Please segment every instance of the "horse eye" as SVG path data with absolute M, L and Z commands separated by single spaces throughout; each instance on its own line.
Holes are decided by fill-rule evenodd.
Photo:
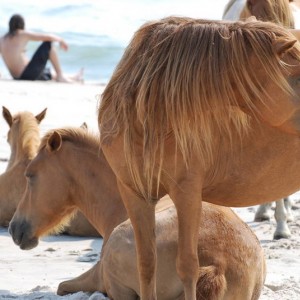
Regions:
M 35 176 L 34 175 L 33 173 L 29 173 L 29 172 L 25 174 L 25 176 L 27 179 L 31 179 Z
M 291 87 L 299 89 L 300 83 L 300 77 L 292 77 L 289 81 L 289 82 L 291 86 Z

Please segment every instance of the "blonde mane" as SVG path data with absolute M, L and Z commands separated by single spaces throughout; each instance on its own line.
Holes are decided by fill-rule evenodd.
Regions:
M 71 222 L 76 215 L 77 210 L 74 206 L 74 209 L 68 214 L 61 219 L 58 224 L 55 225 L 47 230 L 44 231 L 40 236 L 40 237 L 45 236 L 54 235 L 58 235 L 64 232 L 65 228 L 70 225 Z
M 170 17 L 159 21 L 147 23 L 136 32 L 103 93 L 100 105 L 98 119 L 101 136 L 101 144 L 109 144 L 110 140 L 119 135 L 124 135 L 124 150 L 131 175 L 138 190 L 143 196 L 149 198 L 155 179 L 158 186 L 164 152 L 164 143 L 167 136 L 174 135 L 176 147 L 182 154 L 187 165 L 191 154 L 196 152 L 204 167 L 212 162 L 214 136 L 217 131 L 230 140 L 232 135 L 232 123 L 240 136 L 247 132 L 248 124 L 246 115 L 236 108 L 242 105 L 256 114 L 260 114 L 252 100 L 254 98 L 266 106 L 272 101 L 263 87 L 264 83 L 257 81 L 257 66 L 252 63 L 251 56 L 256 59 L 275 85 L 288 92 L 291 90 L 282 73 L 283 64 L 272 46 L 275 39 L 295 39 L 281 27 L 268 22 L 251 21 L 234 23 L 202 20 L 187 18 Z M 144 157 L 144 177 L 141 176 L 136 163 L 134 143 L 142 133 Z M 300 54 L 299 48 L 294 47 L 290 54 L 295 56 Z M 143 183 L 147 184 L 146 190 Z
M 265 21 L 269 21 L 274 23 L 279 24 L 287 28 L 291 28 L 291 29 L 295 28 L 295 23 L 293 14 L 288 0 L 265 0 L 260 3 L 259 11 L 259 15 L 255 15 L 258 20 Z M 249 1 L 247 1 L 240 15 L 240 20 L 244 20 L 252 15 L 249 5 Z
M 99 149 L 99 136 L 79 127 L 69 127 L 65 128 L 62 128 L 49 130 L 43 137 L 40 144 L 39 150 L 45 147 L 47 143 L 49 138 L 53 133 L 55 131 L 60 134 L 61 138 L 62 138 L 62 142 L 69 142 L 75 144 L 79 147 L 83 147 L 87 149 L 92 149 L 96 152 L 96 154 Z
M 40 143 L 40 131 L 38 122 L 36 120 L 32 114 L 28 112 L 23 112 L 15 115 L 14 118 L 15 122 L 17 120 L 19 124 L 19 141 L 22 141 L 21 146 L 22 152 L 26 154 L 30 160 L 33 159 L 36 154 L 38 147 Z

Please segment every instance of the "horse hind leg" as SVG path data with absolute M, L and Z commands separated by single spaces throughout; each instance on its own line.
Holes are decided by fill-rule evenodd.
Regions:
M 269 221 L 271 218 L 271 210 L 272 202 L 268 203 L 266 203 L 259 206 L 255 214 L 254 221 L 256 222 Z
M 294 221 L 294 217 L 292 212 L 293 200 L 288 197 L 286 198 L 284 198 L 284 203 L 287 213 L 287 222 L 292 222 Z
M 276 228 L 274 235 L 274 239 L 289 238 L 290 238 L 291 234 L 290 230 L 287 223 L 287 211 L 285 207 L 284 201 L 285 200 L 281 199 L 277 201 L 276 200 L 275 217 L 277 223 Z

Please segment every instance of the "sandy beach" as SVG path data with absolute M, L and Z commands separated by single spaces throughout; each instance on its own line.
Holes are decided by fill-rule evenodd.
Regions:
M 89 269 L 99 257 L 102 244 L 102 238 L 82 238 L 66 236 L 50 236 L 42 239 L 37 248 L 27 251 L 20 250 L 13 242 L 6 228 L 0 228 L 0 299 L 87 299 L 94 300 L 108 298 L 99 293 L 90 294 L 78 293 L 68 296 L 60 297 L 55 294 L 57 287 L 60 282 L 77 276 Z M 13 113 L 26 110 L 38 115 L 46 107 L 47 113 L 41 125 L 41 133 L 44 134 L 47 130 L 64 126 L 78 126 L 85 122 L 91 130 L 98 131 L 97 120 L 98 95 L 102 92 L 104 86 L 95 84 L 66 84 L 51 82 L 33 82 L 15 81 L 3 78 L 0 82 L 0 92 L 1 106 L 5 106 Z M 264 250 L 267 263 L 267 276 L 260 300 L 296 300 L 300 298 L 300 193 L 295 193 L 291 197 L 294 201 L 294 207 L 293 212 L 295 220 L 289 224 L 292 235 L 291 239 L 273 240 L 273 233 L 275 229 L 275 218 L 261 223 L 253 222 L 256 207 L 239 208 L 235 210 L 238 214 L 252 229 L 259 239 Z M 8 126 L 1 115 L 0 120 L 0 172 L 5 170 L 10 151 L 6 138 Z

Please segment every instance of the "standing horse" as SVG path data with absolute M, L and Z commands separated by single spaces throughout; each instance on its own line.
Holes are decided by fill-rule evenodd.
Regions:
M 227 20 L 237 20 L 239 19 L 244 20 L 251 16 L 255 16 L 256 18 L 262 21 L 268 21 L 276 23 L 281 25 L 287 28 L 295 28 L 295 19 L 293 14 L 297 9 L 298 4 L 292 0 L 291 1 L 285 0 L 230 0 L 225 7 L 222 17 L 222 19 Z
M 30 161 L 35 157 L 40 143 L 40 130 L 39 125 L 46 115 L 46 109 L 37 115 L 35 117 L 32 113 L 25 111 L 12 115 L 10 111 L 5 107 L 3 108 L 2 114 L 9 127 L 9 130 L 7 136 L 7 140 L 10 146 L 11 152 L 5 172 L 0 175 L 0 226 L 8 226 L 9 223 L 24 192 L 26 185 L 26 179 L 24 175 L 25 170 Z M 87 236 L 99 236 L 99 234 L 91 225 L 81 213 L 77 213 L 76 217 L 64 228 L 64 233 L 72 235 Z
M 42 141 L 40 149 L 36 157 L 27 167 L 26 174 L 28 181 L 26 193 L 20 202 L 10 226 L 10 231 L 15 242 L 24 250 L 36 246 L 39 236 L 54 228 L 77 208 L 81 210 L 103 237 L 104 243 L 101 253 L 101 258 L 94 267 L 75 279 L 63 282 L 59 285 L 58 294 L 62 295 L 82 291 L 90 292 L 99 291 L 106 293 L 113 299 L 138 299 L 139 288 L 133 232 L 131 224 L 127 219 L 127 214 L 118 190 L 115 176 L 103 155 L 99 155 L 99 139 L 83 130 L 70 128 L 47 132 Z M 256 237 L 246 224 L 230 209 L 206 203 L 203 206 L 203 216 L 198 233 L 199 234 L 198 255 L 202 264 L 199 270 L 198 294 L 197 299 L 250 300 L 258 299 L 262 288 L 265 276 L 265 264 L 263 252 Z M 182 299 L 183 287 L 176 273 L 175 265 L 177 246 L 177 224 L 176 209 L 167 196 L 157 207 L 156 216 L 157 220 L 156 231 L 158 241 L 158 258 L 161 263 L 158 272 L 158 299 Z M 223 239 L 230 232 L 231 238 Z
M 226 206 L 249 206 L 278 199 L 295 192 L 300 189 L 300 121 L 300 44 L 289 31 L 275 24 L 253 20 L 234 22 L 199 20 L 188 18 L 171 17 L 147 23 L 136 32 L 114 72 L 102 95 L 98 118 L 102 151 L 116 175 L 120 192 L 134 229 L 137 253 L 141 300 L 156 299 L 156 277 L 157 259 L 155 237 L 155 205 L 163 195 L 169 194 L 175 205 L 178 216 L 178 248 L 176 264 L 178 274 L 184 286 L 185 299 L 195 300 L 199 264 L 197 252 L 197 239 L 203 201 Z
M 292 5 L 294 5 L 294 1 L 282 0 L 274 0 L 270 1 L 268 0 L 231 0 L 226 6 L 223 15 L 223 19 L 230 19 L 235 20 L 240 19 L 242 20 L 254 16 L 258 19 L 264 21 L 268 21 L 276 23 L 288 28 L 295 29 L 295 18 L 294 18 Z M 277 225 L 274 234 L 274 239 L 287 238 L 291 237 L 291 233 L 287 222 L 293 220 L 293 216 L 291 210 L 292 202 L 288 197 L 275 201 L 275 217 Z M 255 214 L 254 221 L 261 221 L 270 220 L 270 213 L 272 205 L 272 202 L 270 202 L 259 206 Z

